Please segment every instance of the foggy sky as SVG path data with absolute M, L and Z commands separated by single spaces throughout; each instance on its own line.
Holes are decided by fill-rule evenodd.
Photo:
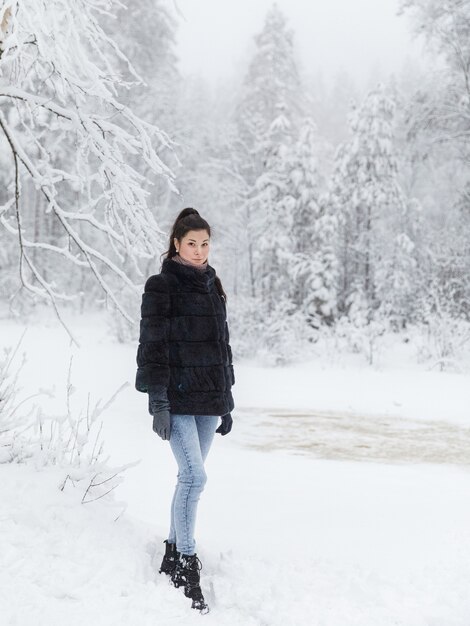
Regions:
M 321 75 L 326 84 L 331 84 L 338 73 L 344 71 L 349 72 L 360 86 L 372 79 L 385 80 L 391 72 L 400 73 L 406 64 L 422 65 L 425 61 L 422 42 L 413 40 L 409 18 L 405 15 L 397 16 L 399 0 L 278 0 L 277 4 L 288 18 L 289 26 L 293 29 L 302 72 L 307 75 Z M 178 36 L 178 53 L 180 57 L 180 68 L 185 73 L 196 73 L 213 82 L 237 71 L 243 71 L 253 51 L 253 36 L 262 29 L 266 13 L 273 4 L 273 0 L 174 0 L 181 14 Z

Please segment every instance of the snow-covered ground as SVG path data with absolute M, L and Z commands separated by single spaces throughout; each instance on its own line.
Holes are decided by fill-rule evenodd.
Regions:
M 204 618 L 192 611 L 182 593 L 157 574 L 167 530 L 169 506 L 177 472 L 169 447 L 152 432 L 144 395 L 134 392 L 135 346 L 114 344 L 97 315 L 73 323 L 82 349 L 71 349 L 66 335 L 54 322 L 31 325 L 22 341 L 29 358 L 19 377 L 26 393 L 55 385 L 57 399 L 41 398 L 45 412 L 63 411 L 68 364 L 73 351 L 72 378 L 76 391 L 74 403 L 86 402 L 86 394 L 107 399 L 125 380 L 130 383 L 103 415 L 105 445 L 113 464 L 141 461 L 125 473 L 125 481 L 114 493 L 114 503 L 103 500 L 81 505 L 82 492 L 70 484 L 60 492 L 64 472 L 55 466 L 36 470 L 33 463 L 1 465 L 0 576 L 1 623 L 16 626 L 88 625 L 111 626 L 184 625 L 199 622 L 218 625 L 409 626 L 468 626 L 470 622 L 468 583 L 470 576 L 470 429 L 468 377 L 464 375 L 392 369 L 377 371 L 322 367 L 315 363 L 274 370 L 246 363 L 236 366 L 234 430 L 228 437 L 217 436 L 207 462 L 209 480 L 200 503 L 197 532 L 198 551 L 203 563 L 202 586 L 212 611 Z M 22 333 L 21 325 L 1 320 L 0 345 L 11 345 Z

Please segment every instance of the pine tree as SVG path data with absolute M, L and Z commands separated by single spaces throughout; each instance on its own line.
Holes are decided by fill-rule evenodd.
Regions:
M 292 237 L 293 247 L 291 288 L 293 300 L 311 324 L 317 325 L 323 321 L 331 322 L 336 308 L 336 295 L 337 287 L 335 247 L 336 217 L 328 211 L 328 206 L 321 196 L 320 186 L 321 180 L 317 162 L 318 149 L 315 124 L 310 118 L 306 118 L 301 128 L 299 138 L 291 151 L 291 156 L 287 163 L 289 192 L 293 198 L 293 216 Z
M 291 135 L 295 134 L 302 110 L 301 85 L 294 52 L 293 33 L 287 26 L 287 20 L 275 3 L 268 13 L 262 31 L 255 37 L 256 49 L 245 78 L 240 101 L 235 115 L 242 145 L 250 160 L 247 169 L 248 176 L 247 180 L 251 185 L 262 172 L 264 155 L 262 147 L 281 108 L 289 118 Z
M 251 203 L 253 210 L 252 226 L 254 238 L 257 243 L 254 252 L 254 263 L 256 280 L 258 287 L 257 294 L 266 306 L 268 311 L 272 311 L 279 298 L 290 293 L 290 271 L 289 262 L 293 249 L 293 210 L 294 200 L 289 191 L 287 172 L 290 144 L 290 123 L 281 108 L 278 118 L 275 118 L 263 143 L 263 151 L 265 156 L 263 172 L 257 179 L 255 187 L 256 191 Z
M 287 27 L 286 19 L 275 3 L 267 15 L 263 29 L 255 38 L 256 50 L 248 70 L 235 116 L 239 139 L 236 149 L 239 154 L 240 174 L 246 185 L 246 198 L 241 209 L 245 217 L 246 231 L 246 253 L 249 263 L 248 275 L 251 279 L 252 295 L 259 295 L 270 309 L 279 295 L 275 290 L 286 282 L 286 269 L 280 256 L 292 253 L 291 221 L 288 205 L 292 203 L 287 186 L 287 175 L 286 164 L 289 150 L 297 133 L 303 101 L 293 42 L 293 34 Z M 281 273 L 278 277 L 270 276 L 276 272 L 277 267 Z
M 439 61 L 428 82 L 419 86 L 412 101 L 412 110 L 410 114 L 410 131 L 416 144 L 425 137 L 427 150 L 426 157 L 430 165 L 425 172 L 428 182 L 431 177 L 433 185 L 431 202 L 424 198 L 427 205 L 432 205 L 432 213 L 429 217 L 429 235 L 432 251 L 429 257 L 430 265 L 428 274 L 429 284 L 441 284 L 437 291 L 444 298 L 439 307 L 451 307 L 453 315 L 470 320 L 470 283 L 467 278 L 470 272 L 470 179 L 469 175 L 470 153 L 470 2 L 460 0 L 450 0 L 444 3 L 437 0 L 403 0 L 402 6 L 414 19 L 417 33 L 424 35 Z M 442 69 L 442 58 L 446 64 Z
M 395 105 L 381 84 L 377 89 L 371 92 L 357 110 L 353 110 L 350 117 L 351 140 L 338 148 L 330 193 L 330 201 L 339 221 L 339 309 L 346 312 L 355 292 L 359 289 L 368 306 L 369 319 L 382 304 L 387 315 L 406 317 L 405 303 L 412 294 L 412 286 L 407 278 L 412 274 L 416 261 L 413 255 L 412 220 L 409 214 L 411 204 L 407 202 L 398 180 L 398 166 L 393 144 L 393 121 Z

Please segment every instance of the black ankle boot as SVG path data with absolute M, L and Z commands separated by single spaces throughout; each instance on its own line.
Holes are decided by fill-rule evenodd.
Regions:
M 172 544 L 165 540 L 164 543 L 166 544 L 165 553 L 158 573 L 163 573 L 171 576 L 174 572 L 180 553 L 176 549 L 176 544 Z
M 173 573 L 171 579 L 175 587 L 184 586 L 184 595 L 192 600 L 192 608 L 196 609 L 205 614 L 209 612 L 209 608 L 204 599 L 200 586 L 200 572 L 202 565 L 196 554 L 190 555 L 180 554 Z

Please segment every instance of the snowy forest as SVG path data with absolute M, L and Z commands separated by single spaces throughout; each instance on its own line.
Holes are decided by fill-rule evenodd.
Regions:
M 363 85 L 346 70 L 326 78 L 318 70 L 322 59 L 300 60 L 296 33 L 280 3 L 273 3 L 261 20 L 241 62 L 216 83 L 181 69 L 178 39 L 184 17 L 177 0 L 0 0 L 0 601 L 2 626 L 188 626 L 202 619 L 215 626 L 467 626 L 470 622 L 470 501 L 468 497 L 470 446 L 468 374 L 470 359 L 470 0 L 396 0 L 397 12 L 426 50 L 427 64 L 406 63 L 400 73 L 373 72 Z M 157 414 L 174 419 L 161 393 L 136 393 L 135 384 L 142 292 L 149 276 L 159 273 L 174 219 L 184 207 L 195 207 L 211 226 L 210 259 L 227 295 L 227 321 L 222 325 L 227 362 L 234 391 L 228 431 L 217 430 L 205 467 L 209 478 L 198 514 L 196 555 L 200 556 L 198 574 L 210 614 L 203 618 L 188 601 L 188 586 L 173 588 L 161 566 L 180 462 L 155 426 Z M 195 336 L 209 317 L 196 311 L 202 322 L 186 332 L 198 358 L 209 341 Z M 359 1 L 352 8 L 365 24 L 372 9 Z M 207 412 L 177 418 L 218 418 L 222 410 Z M 164 309 L 166 292 L 149 294 Z M 165 326 L 157 314 L 155 337 Z M 213 391 L 211 376 L 203 373 L 204 384 Z
M 213 259 L 231 300 L 230 315 L 237 356 L 262 356 L 270 363 L 287 363 L 324 342 L 363 354 L 372 364 L 377 343 L 389 333 L 426 337 L 418 356 L 444 369 L 451 366 L 470 339 L 470 226 L 468 162 L 470 3 L 454 0 L 446 4 L 413 0 L 402 2 L 402 19 L 412 20 L 417 35 L 424 36 L 436 59 L 435 69 L 387 77 L 362 95 L 349 76 L 339 75 L 331 90 L 318 83 L 297 60 L 295 36 L 282 12 L 274 3 L 255 39 L 252 57 L 242 76 L 231 75 L 226 84 L 211 90 L 201 78 L 180 76 L 176 50 L 177 12 L 166 0 L 137 0 L 130 11 L 106 0 L 83 1 L 70 7 L 65 0 L 46 6 L 33 2 L 4 0 L 0 15 L 1 126 L 0 141 L 1 298 L 11 315 L 27 315 L 41 300 L 50 302 L 59 316 L 63 306 L 84 310 L 104 305 L 113 313 L 119 339 L 134 337 L 139 293 L 146 276 L 158 271 L 170 224 L 182 206 L 195 206 L 215 228 Z

